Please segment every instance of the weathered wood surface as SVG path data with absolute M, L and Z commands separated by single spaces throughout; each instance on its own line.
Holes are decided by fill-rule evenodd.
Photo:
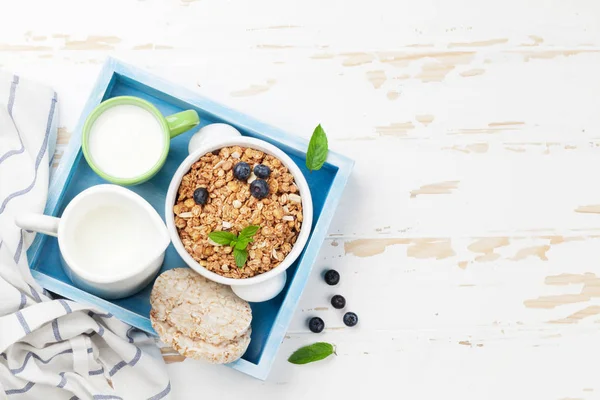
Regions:
M 592 399 L 600 396 L 598 372 L 594 362 L 600 355 L 600 185 L 595 172 L 600 170 L 600 4 L 591 0 L 559 2 L 508 0 L 501 2 L 466 0 L 432 1 L 212 1 L 11 1 L 1 4 L 0 66 L 51 84 L 59 92 L 61 124 L 57 163 L 103 60 L 109 54 L 149 69 L 209 97 L 306 138 L 318 122 L 326 128 L 332 147 L 356 160 L 356 168 L 310 281 L 268 381 L 263 383 L 226 368 L 201 365 L 165 351 L 175 395 L 182 399 L 219 394 L 221 398 L 378 398 L 549 399 Z M 318 364 L 297 367 L 287 364 L 286 357 L 299 346 L 318 340 L 336 343 L 339 356 Z M 361 318 L 359 328 L 343 328 L 341 314 L 329 306 L 328 297 L 341 292 Z M 334 290 L 322 283 L 318 272 L 331 266 L 342 273 L 342 284 Z M 315 314 L 324 317 L 328 328 L 320 337 L 307 332 L 305 319 Z

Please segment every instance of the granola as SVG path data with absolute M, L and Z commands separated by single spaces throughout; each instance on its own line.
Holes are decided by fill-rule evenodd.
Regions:
M 247 278 L 269 271 L 281 263 L 290 252 L 299 235 L 303 220 L 301 197 L 293 176 L 278 158 L 251 148 L 231 146 L 203 155 L 183 177 L 179 188 L 176 203 L 173 208 L 175 224 L 185 250 L 202 266 L 213 272 L 225 277 L 238 279 Z M 236 266 L 232 247 L 217 245 L 208 238 L 209 233 L 216 231 L 228 231 L 237 235 L 241 230 L 250 225 L 257 225 L 261 227 L 247 248 L 249 258 L 242 269 Z M 233 175 L 233 167 L 240 161 L 247 162 L 253 169 L 255 165 L 262 164 L 270 167 L 271 173 L 267 181 L 269 188 L 269 196 L 260 200 L 250 195 L 249 184 L 257 178 L 253 173 L 246 182 L 235 179 Z M 210 195 L 205 205 L 196 204 L 193 197 L 194 190 L 205 187 Z

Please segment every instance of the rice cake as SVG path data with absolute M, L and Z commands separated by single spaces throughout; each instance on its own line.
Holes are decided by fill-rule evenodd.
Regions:
M 210 281 L 188 268 L 177 268 L 165 272 L 158 277 L 154 285 L 150 299 L 152 307 L 150 317 L 152 325 L 164 342 L 171 345 L 186 357 L 199 358 L 215 363 L 227 363 L 241 357 L 247 348 L 250 340 L 252 314 L 249 304 L 235 295 L 229 287 Z
M 218 345 L 212 344 L 199 339 L 195 340 L 181 334 L 181 332 L 166 323 L 152 320 L 152 325 L 159 335 L 162 341 L 170 345 L 182 355 L 185 357 L 204 361 L 215 364 L 224 364 L 233 362 L 240 358 L 246 351 L 250 342 L 251 328 L 247 330 L 244 334 L 235 340 L 224 342 Z

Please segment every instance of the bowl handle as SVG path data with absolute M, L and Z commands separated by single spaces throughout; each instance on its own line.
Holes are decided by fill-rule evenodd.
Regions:
M 234 293 L 239 297 L 249 302 L 262 302 L 270 300 L 279 294 L 284 288 L 287 278 L 286 272 L 285 271 L 263 282 L 250 285 L 238 286 L 231 286 Z
M 210 124 L 203 127 L 193 135 L 188 144 L 188 153 L 191 154 L 206 144 L 213 143 L 219 140 L 224 140 L 229 138 L 242 136 L 241 134 L 237 129 L 230 125 L 222 123 L 213 123 L 215 124 Z

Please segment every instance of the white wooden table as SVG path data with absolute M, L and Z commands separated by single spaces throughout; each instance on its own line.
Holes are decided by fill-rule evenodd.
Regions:
M 67 142 L 104 57 L 112 55 L 149 69 L 206 96 L 306 138 L 319 122 L 326 128 L 332 148 L 356 160 L 356 168 L 269 379 L 264 383 L 224 367 L 208 366 L 165 352 L 175 398 L 270 399 L 367 398 L 396 399 L 591 399 L 600 397 L 600 178 L 600 4 L 596 0 L 550 1 L 414 0 L 327 1 L 323 0 L 76 1 L 12 0 L 0 4 L 0 67 L 49 83 L 59 92 L 61 127 L 58 154 Z M 338 356 L 316 364 L 293 367 L 286 358 L 295 348 L 319 340 L 337 344 Z M 346 329 L 327 299 L 340 292 L 360 318 L 359 327 Z M 341 287 L 332 289 L 321 281 L 318 271 L 333 267 L 342 273 Z M 327 323 L 326 333 L 318 336 L 307 331 L 305 319 L 319 314 Z

